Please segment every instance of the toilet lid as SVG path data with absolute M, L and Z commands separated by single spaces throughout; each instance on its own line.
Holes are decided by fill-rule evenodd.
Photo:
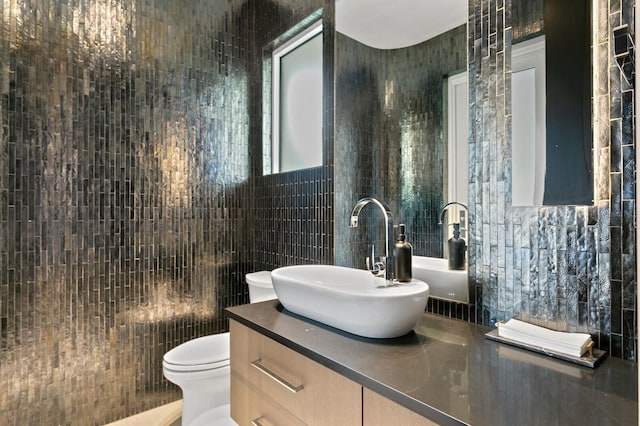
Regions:
M 245 274 L 245 279 L 247 283 L 258 287 L 269 288 L 273 288 L 272 280 L 270 271 L 260 271 L 256 272 Z
M 229 333 L 223 333 L 197 338 L 186 342 L 174 348 L 165 354 L 163 359 L 165 364 L 170 368 L 179 369 L 182 367 L 189 367 L 191 368 L 200 366 L 204 369 L 217 368 L 225 366 L 229 364 L 230 350 Z

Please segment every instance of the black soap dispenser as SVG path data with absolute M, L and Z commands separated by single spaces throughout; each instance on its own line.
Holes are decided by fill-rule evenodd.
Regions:
M 460 238 L 460 223 L 454 223 L 453 225 L 454 229 L 453 233 L 453 237 L 448 240 L 449 257 L 448 262 L 448 266 L 450 270 L 464 270 L 466 262 L 465 255 L 466 257 L 466 244 L 464 239 Z
M 395 279 L 400 282 L 408 282 L 412 280 L 412 246 L 406 241 L 405 228 L 406 228 L 404 224 L 399 224 L 399 235 L 394 247 L 395 267 Z

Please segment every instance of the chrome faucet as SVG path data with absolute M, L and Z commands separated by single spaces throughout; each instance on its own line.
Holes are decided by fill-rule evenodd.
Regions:
M 460 236 L 460 223 L 463 217 L 463 212 L 460 212 L 458 220 L 452 224 L 454 229 L 453 234 L 453 238 L 447 240 L 448 235 L 448 227 L 445 228 L 443 245 L 448 257 L 449 269 L 456 270 L 465 269 L 466 265 L 466 252 L 467 248 L 466 243 Z M 448 208 L 454 205 L 458 205 L 465 209 L 468 215 L 468 210 L 467 206 L 459 202 L 449 202 L 440 210 L 440 219 L 439 224 L 442 225 L 444 221 L 445 214 Z
M 370 247 L 370 253 L 367 259 L 367 268 L 373 273 L 377 275 L 384 270 L 384 275 L 387 282 L 392 281 L 395 269 L 395 260 L 393 254 L 393 223 L 391 211 L 387 205 L 374 198 L 367 197 L 359 200 L 351 212 L 350 227 L 358 227 L 358 218 L 361 211 L 366 205 L 372 203 L 379 207 L 383 214 L 386 228 L 385 233 L 385 255 L 380 262 L 376 261 L 374 249 Z
M 463 208 L 467 211 L 467 217 L 468 215 L 468 208 L 465 204 L 458 202 L 449 202 L 443 206 L 440 212 L 440 220 L 437 224 L 441 225 L 443 224 L 445 214 L 449 207 L 453 205 L 457 205 L 462 207 Z M 466 233 L 467 230 L 466 223 L 462 224 L 460 225 L 462 225 L 461 230 L 465 231 L 464 237 L 467 238 Z M 462 211 L 460 214 L 462 218 Z M 460 221 L 457 222 L 460 223 Z M 446 230 L 445 233 L 446 235 Z M 446 236 L 445 239 L 446 241 Z
M 438 224 L 441 225 L 443 224 L 444 216 L 449 206 L 454 205 L 458 205 L 462 207 L 468 212 L 468 209 L 466 205 L 462 203 L 458 202 L 450 202 L 443 206 L 440 212 L 440 220 Z

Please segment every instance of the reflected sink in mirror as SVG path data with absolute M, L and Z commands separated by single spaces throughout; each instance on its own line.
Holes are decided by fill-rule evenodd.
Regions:
M 429 294 L 429 285 L 417 279 L 404 283 L 395 283 L 386 287 L 384 277 L 375 277 L 368 271 L 332 265 L 301 265 L 278 268 L 271 273 L 273 285 L 280 302 L 288 311 L 353 334 L 371 338 L 391 338 L 405 335 L 413 329 L 425 309 Z
M 448 259 L 416 256 L 412 257 L 412 272 L 414 278 L 425 282 L 429 285 L 430 293 L 430 297 L 465 303 L 469 303 L 468 279 L 467 270 L 448 270 Z

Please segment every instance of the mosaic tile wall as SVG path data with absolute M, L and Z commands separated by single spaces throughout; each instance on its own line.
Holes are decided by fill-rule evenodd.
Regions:
M 333 264 L 333 245 L 332 228 L 333 218 L 331 182 L 327 168 L 320 167 L 301 171 L 274 175 L 260 178 L 256 187 L 255 236 L 254 257 L 256 270 L 272 270 L 281 266 L 304 264 Z
M 259 76 L 261 39 L 314 10 L 320 1 L 169 1 L 97 0 L 0 2 L 0 327 L 0 416 L 2 424 L 103 424 L 180 398 L 179 389 L 162 378 L 161 355 L 184 340 L 228 329 L 222 309 L 248 301 L 244 274 L 278 262 L 277 246 L 262 248 L 266 264 L 253 265 L 254 215 L 264 209 L 265 190 L 275 195 L 282 186 L 278 179 L 264 183 L 257 180 L 261 121 Z M 318 177 L 313 173 L 291 181 L 290 200 L 298 204 Z M 300 258 L 330 257 L 330 227 L 313 223 L 323 237 L 320 248 Z M 317 185 L 324 225 L 329 209 L 328 171 L 322 169 L 322 185 Z M 294 232 L 302 232 L 299 218 L 285 217 Z
M 407 237 L 417 255 L 443 257 L 444 229 L 438 225 L 440 208 L 444 205 L 446 190 L 444 181 L 446 160 L 444 105 L 445 76 L 465 71 L 466 49 L 466 25 L 419 44 L 402 49 L 382 50 L 364 45 L 340 33 L 336 33 L 336 81 L 335 192 L 336 228 L 345 232 L 336 232 L 335 263 L 363 268 L 368 244 L 375 242 L 378 254 L 384 254 L 384 228 L 381 214 L 374 206 L 366 207 L 362 214 L 363 219 L 357 229 L 348 229 L 350 213 L 358 199 L 367 196 L 375 197 L 389 205 L 395 224 L 403 223 L 407 224 Z
M 514 43 L 528 39 L 536 36 L 544 30 L 543 8 L 544 4 L 544 0 L 511 0 L 512 38 Z
M 86 0 L 35 0 L 27 2 L 0 1 L 0 349 L 0 417 L 5 424 L 102 424 L 179 398 L 179 389 L 162 379 L 161 358 L 168 349 L 193 337 L 227 330 L 222 308 L 247 301 L 244 273 L 293 263 L 333 261 L 333 119 L 325 124 L 325 167 L 275 176 L 260 177 L 262 124 L 260 48 L 264 40 L 320 7 L 315 1 L 281 0 L 180 1 Z M 610 57 L 609 29 L 621 22 L 633 22 L 633 1 L 599 2 L 597 127 L 598 201 L 590 208 L 572 206 L 540 209 L 512 209 L 504 195 L 509 186 L 507 83 L 509 79 L 510 0 L 471 0 L 469 47 L 473 127 L 471 224 L 476 224 L 470 243 L 470 273 L 481 314 L 478 320 L 485 323 L 514 314 L 560 329 L 590 331 L 612 355 L 636 360 L 634 183 L 633 92 Z M 473 307 L 433 305 L 431 311 L 475 321 Z M 332 36 L 325 46 L 325 87 L 333 87 Z M 325 32 L 333 30 L 333 1 L 325 0 Z M 327 93 L 324 117 L 333 117 L 333 93 Z
M 470 4 L 469 28 L 470 116 L 472 120 L 470 147 L 470 212 L 471 234 L 469 247 L 470 279 L 474 286 L 477 307 L 481 307 L 478 321 L 487 324 L 516 315 L 528 321 L 561 330 L 590 332 L 600 346 L 613 356 L 637 360 L 635 249 L 635 156 L 633 114 L 633 91 L 612 58 L 610 42 L 611 28 L 626 22 L 633 28 L 634 5 L 630 0 L 611 2 L 596 0 L 597 22 L 597 61 L 595 65 L 594 154 L 596 168 L 596 200 L 592 207 L 571 206 L 535 208 L 513 208 L 510 203 L 510 118 L 509 86 L 510 80 L 511 0 L 472 0 Z
M 314 263 L 333 264 L 333 128 L 334 102 L 332 90 L 325 90 L 323 113 L 323 167 L 270 175 L 262 176 L 264 155 L 252 156 L 252 174 L 257 176 L 255 183 L 255 208 L 253 230 L 254 239 L 253 256 L 255 270 L 272 270 L 281 266 Z M 268 7 L 261 5 L 257 14 L 256 49 L 260 49 L 322 7 L 324 40 L 323 65 L 324 88 L 333 88 L 333 38 L 334 6 L 333 1 L 313 0 L 281 0 Z M 251 152 L 262 153 L 263 123 L 256 121 L 252 127 Z M 252 70 L 251 80 L 255 87 L 254 93 L 262 93 L 262 68 L 260 64 Z M 253 96 L 252 109 L 256 111 L 255 116 L 265 116 L 266 112 L 262 111 L 262 97 Z M 277 12 L 285 9 L 287 13 Z

